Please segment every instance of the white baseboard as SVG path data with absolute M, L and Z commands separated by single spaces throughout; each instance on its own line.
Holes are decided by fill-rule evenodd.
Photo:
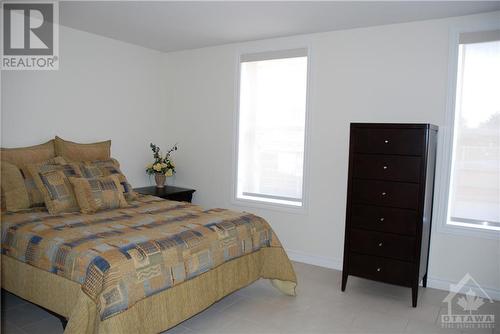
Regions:
M 309 254 L 302 252 L 289 249 L 286 249 L 286 252 L 291 260 L 294 261 L 314 265 L 327 268 L 338 270 L 342 270 L 342 261 L 340 260 L 319 256 Z
M 342 260 L 313 255 L 298 251 L 287 249 L 286 251 L 290 259 L 294 261 L 322 267 L 338 270 L 342 271 Z M 428 287 L 446 291 L 450 291 L 450 284 L 457 284 L 457 282 L 442 279 L 433 277 L 429 277 L 427 284 Z M 465 284 L 464 288 L 468 290 L 467 288 L 471 288 L 475 291 L 481 294 L 481 297 L 486 298 L 489 296 L 492 299 L 500 301 L 500 290 L 495 288 L 487 287 L 482 287 L 484 291 L 489 295 L 487 296 L 483 295 L 479 290 L 478 292 L 474 285 L 469 285 Z
M 475 285 L 465 284 L 462 291 L 466 291 L 470 288 L 484 298 L 490 298 L 494 300 L 500 301 L 500 290 L 495 288 L 480 286 L 486 292 L 487 296 L 478 289 Z M 450 284 L 457 284 L 457 282 L 441 279 L 433 277 L 429 277 L 427 282 L 427 286 L 431 288 L 447 291 L 450 291 Z

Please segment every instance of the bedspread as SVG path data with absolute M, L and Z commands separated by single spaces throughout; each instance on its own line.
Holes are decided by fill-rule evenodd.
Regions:
M 265 220 L 252 214 L 219 209 L 204 210 L 192 204 L 164 200 L 150 196 L 141 196 L 127 208 L 104 211 L 88 215 L 80 213 L 53 215 L 42 209 L 34 209 L 23 212 L 2 214 L 1 248 L 2 254 L 79 283 L 82 289 L 96 304 L 101 320 L 106 319 L 126 310 L 140 300 L 197 276 L 227 261 L 269 246 L 282 247 Z

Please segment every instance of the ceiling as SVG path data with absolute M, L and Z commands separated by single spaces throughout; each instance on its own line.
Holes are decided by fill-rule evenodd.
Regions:
M 301 2 L 295 1 L 259 2 L 210 2 L 112 1 L 60 1 L 60 23 L 73 28 L 101 35 L 165 52 L 219 45 L 230 43 L 302 34 L 405 22 L 465 15 L 491 11 L 500 10 L 500 1 L 418 1 L 384 1 L 350 2 L 346 1 L 326 2 Z

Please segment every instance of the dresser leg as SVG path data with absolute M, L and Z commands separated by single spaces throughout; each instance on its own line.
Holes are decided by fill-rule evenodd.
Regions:
M 348 274 L 343 272 L 342 274 L 342 278 L 341 291 L 345 291 L 346 286 L 348 277 Z
M 422 284 L 425 289 L 427 286 L 427 272 L 423 277 L 423 279 Z
M 418 282 L 417 285 L 413 286 L 412 289 L 412 306 L 415 307 L 417 306 L 418 290 Z

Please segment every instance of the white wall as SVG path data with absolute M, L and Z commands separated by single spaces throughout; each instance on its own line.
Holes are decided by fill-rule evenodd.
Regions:
M 167 141 L 179 141 L 180 147 L 177 156 L 178 173 L 176 177 L 176 184 L 196 187 L 195 201 L 206 207 L 227 207 L 254 212 L 268 219 L 292 258 L 341 269 L 345 218 L 349 123 L 354 121 L 367 122 L 427 122 L 445 126 L 449 52 L 449 31 L 456 25 L 500 20 L 500 12 L 491 14 L 418 22 L 308 35 L 207 48 L 166 54 L 165 64 L 168 75 L 167 100 L 169 116 Z M 311 54 L 311 77 L 308 178 L 309 194 L 308 213 L 301 215 L 234 205 L 231 201 L 233 167 L 234 121 L 236 110 L 236 76 L 238 51 L 295 47 L 309 45 Z M 483 239 L 438 233 L 435 229 L 431 243 L 430 274 L 431 284 L 446 289 L 449 282 L 458 282 L 468 270 L 489 291 L 500 296 L 500 240 Z
M 163 74 L 162 59 L 163 53 L 61 26 L 60 33 L 60 69 L 56 71 L 2 71 L 1 139 L 3 147 L 25 146 L 41 143 L 58 135 L 65 139 L 81 142 L 88 142 L 112 139 L 112 155 L 120 161 L 123 169 L 133 186 L 150 184 L 143 169 L 151 158 L 149 148 L 150 141 L 165 145 L 163 140 L 167 114 L 165 110 L 165 78 Z

